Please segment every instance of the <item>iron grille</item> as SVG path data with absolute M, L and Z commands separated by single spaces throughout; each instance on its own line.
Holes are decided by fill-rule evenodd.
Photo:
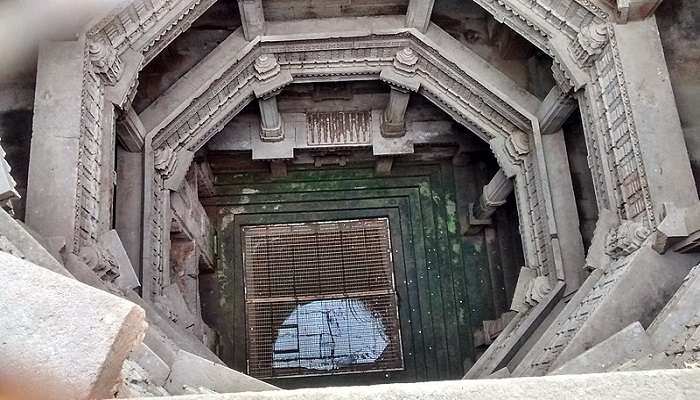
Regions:
M 360 220 L 247 226 L 243 228 L 244 268 L 246 295 L 247 345 L 248 374 L 260 378 L 338 374 L 403 369 L 403 362 L 396 297 L 394 287 L 389 226 L 386 217 Z

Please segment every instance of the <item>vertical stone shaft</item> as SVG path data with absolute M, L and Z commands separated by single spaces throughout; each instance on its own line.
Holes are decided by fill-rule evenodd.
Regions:
M 245 39 L 249 41 L 260 35 L 263 35 L 265 30 L 265 19 L 262 4 L 262 0 L 239 0 L 238 3 Z
M 474 217 L 479 220 L 484 220 L 489 218 L 497 209 L 501 205 L 505 204 L 507 197 L 512 193 L 514 188 L 512 180 L 507 177 L 502 169 L 499 169 L 489 183 L 485 185 L 479 200 L 479 206 L 474 211 Z
M 537 115 L 540 125 L 540 130 L 543 135 L 552 134 L 558 132 L 569 117 L 576 109 L 577 104 L 575 98 L 568 93 L 563 92 L 556 84 L 550 91 L 540 106 Z
M 382 135 L 386 137 L 399 137 L 405 135 L 405 117 L 406 111 L 410 97 L 410 92 L 402 90 L 392 85 L 388 104 L 383 114 Z
M 427 31 L 434 4 L 434 0 L 410 0 L 406 17 L 406 26 L 410 28 L 415 28 L 423 32 Z
M 60 248 L 64 243 L 71 248 L 76 225 L 77 188 L 80 171 L 78 167 L 79 161 L 81 128 L 84 51 L 83 47 L 78 41 L 73 42 L 53 42 L 40 46 L 39 53 L 30 158 L 25 219 L 28 226 L 40 234 L 54 246 Z
M 269 141 L 277 141 L 283 139 L 281 124 L 281 116 L 278 107 L 276 96 L 264 98 L 259 98 L 259 104 L 261 119 L 261 126 L 262 130 L 261 135 L 262 140 Z

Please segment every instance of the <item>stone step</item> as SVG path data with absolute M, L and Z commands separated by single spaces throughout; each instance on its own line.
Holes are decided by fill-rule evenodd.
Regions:
M 164 388 L 172 394 L 187 394 L 193 388 L 204 388 L 219 393 L 255 392 L 262 391 L 279 390 L 276 387 L 242 373 L 181 350 L 177 354 L 174 362 L 171 367 L 171 371 Z
M 672 399 L 691 400 L 700 398 L 700 369 L 689 369 L 685 370 L 669 370 L 537 377 L 521 378 L 447 381 L 411 383 L 350 387 L 338 387 L 246 393 L 167 397 L 159 398 L 163 400 L 400 400 L 505 400 L 550 400 L 573 399 L 618 400 L 668 400 Z

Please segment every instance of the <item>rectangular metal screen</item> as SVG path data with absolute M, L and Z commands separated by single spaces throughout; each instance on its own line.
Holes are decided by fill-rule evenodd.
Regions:
M 356 220 L 247 226 L 242 228 L 246 309 L 248 374 L 260 378 L 338 374 L 403 369 L 403 362 L 396 297 L 394 285 L 389 224 L 386 218 Z

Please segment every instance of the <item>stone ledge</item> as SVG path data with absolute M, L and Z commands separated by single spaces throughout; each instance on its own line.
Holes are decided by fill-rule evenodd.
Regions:
M 545 400 L 578 399 L 614 400 L 687 400 L 700 398 L 700 370 L 688 369 L 579 375 L 567 375 L 530 378 L 518 378 L 491 380 L 468 380 L 382 385 L 358 387 L 344 387 L 266 392 L 191 396 L 161 397 L 161 400 L 398 400 L 416 400 L 420 399 L 441 400 L 504 400 L 532 399 Z

